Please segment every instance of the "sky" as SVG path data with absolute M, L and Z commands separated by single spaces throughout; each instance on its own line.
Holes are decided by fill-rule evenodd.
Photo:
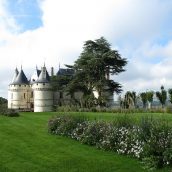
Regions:
M 0 97 L 7 98 L 8 86 L 12 79 L 16 67 L 20 68 L 22 67 L 29 80 L 36 67 L 41 68 L 45 61 L 48 71 L 53 66 L 56 73 L 60 65 L 63 68 L 65 63 L 72 65 L 79 56 L 82 51 L 83 44 L 87 40 L 94 40 L 103 36 L 111 43 L 112 49 L 118 50 L 122 57 L 127 59 L 128 63 L 125 69 L 127 70 L 117 76 L 111 76 L 114 80 L 122 84 L 124 92 L 128 90 L 139 92 L 150 90 L 158 91 L 163 84 L 166 89 L 172 88 L 172 0 L 80 0 L 4 0 L 0 0 L 0 88 Z

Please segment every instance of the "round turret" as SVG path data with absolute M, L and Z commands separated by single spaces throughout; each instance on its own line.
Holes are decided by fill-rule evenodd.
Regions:
M 21 70 L 19 73 L 17 69 L 16 68 L 15 73 L 13 79 L 10 85 L 9 84 L 8 93 L 8 108 L 11 109 L 18 109 L 25 110 L 30 108 L 30 104 L 29 101 L 31 93 L 31 89 L 28 81 L 22 69 Z
M 52 89 L 50 83 L 50 78 L 45 66 L 43 68 L 42 66 L 41 73 L 39 75 L 38 79 L 33 83 L 32 88 L 34 92 L 34 112 L 39 112 L 52 111 L 53 103 L 53 94 Z

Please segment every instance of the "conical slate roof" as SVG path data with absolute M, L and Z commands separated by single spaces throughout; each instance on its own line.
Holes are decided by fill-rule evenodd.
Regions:
M 36 82 L 37 83 L 46 83 L 50 82 L 50 77 L 47 71 L 45 65 L 43 68 L 42 66 L 41 72 Z
M 10 84 L 15 85 L 29 84 L 28 80 L 24 73 L 22 69 L 21 70 L 18 74 L 14 81 Z

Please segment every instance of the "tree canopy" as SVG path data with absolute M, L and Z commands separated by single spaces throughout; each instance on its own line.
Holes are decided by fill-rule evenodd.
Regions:
M 121 57 L 117 50 L 113 50 L 107 40 L 103 37 L 100 38 L 94 41 L 90 40 L 86 41 L 83 47 L 83 50 L 79 57 L 75 62 L 73 66 L 67 66 L 69 65 L 66 66 L 72 68 L 75 70 L 75 74 L 74 78 L 70 83 L 68 87 L 70 91 L 71 90 L 76 91 L 77 89 L 84 90 L 85 95 L 89 95 L 92 96 L 93 92 L 96 91 L 98 92 L 97 104 L 102 105 L 106 102 L 106 97 L 105 92 L 109 92 L 113 93 L 114 92 L 119 93 L 123 90 L 120 88 L 122 88 L 121 84 L 110 79 L 110 75 L 117 75 L 125 70 L 124 68 L 127 63 L 126 59 Z
M 163 108 L 165 104 L 167 99 L 167 92 L 164 88 L 164 86 L 161 86 L 161 91 L 160 92 L 158 91 L 157 90 L 156 95 L 160 102 Z

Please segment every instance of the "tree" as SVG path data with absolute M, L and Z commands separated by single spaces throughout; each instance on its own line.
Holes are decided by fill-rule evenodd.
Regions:
M 143 103 L 143 107 L 146 108 L 147 101 L 148 101 L 147 97 L 147 93 L 146 92 L 142 92 L 140 95 L 142 103 Z
M 133 105 L 136 109 L 137 100 L 137 96 L 135 91 L 132 91 L 131 93 L 133 101 Z
M 154 92 L 153 91 L 149 91 L 145 93 L 147 94 L 147 100 L 149 104 L 148 103 L 148 107 L 150 110 L 152 105 Z
M 86 41 L 84 45 L 83 50 L 79 57 L 75 62 L 73 66 L 67 66 L 74 69 L 75 70 L 75 74 L 74 79 L 72 82 L 72 86 L 69 84 L 70 89 L 75 90 L 73 87 L 78 87 L 78 84 L 82 87 L 84 88 L 86 94 L 90 94 L 90 95 L 96 90 L 98 94 L 97 103 L 98 105 L 103 106 L 106 104 L 106 97 L 104 93 L 107 92 L 111 92 L 113 95 L 113 92 L 119 93 L 122 91 L 121 86 L 122 88 L 121 84 L 110 79 L 109 75 L 117 75 L 122 72 L 125 71 L 124 68 L 127 63 L 126 59 L 121 57 L 117 50 L 113 50 L 112 51 L 111 46 L 105 38 L 101 37 L 101 38 L 94 41 L 90 40 Z
M 5 104 L 7 103 L 7 99 L 6 99 L 2 97 L 0 97 L 0 105 Z
M 137 107 L 136 106 L 137 99 L 136 92 L 132 91 L 131 93 L 131 91 L 127 91 L 123 99 L 121 97 L 120 100 L 120 104 L 122 108 L 124 108 L 128 109 L 129 107 L 129 109 Z
M 172 102 L 172 89 L 170 89 L 168 90 L 169 96 L 169 100 L 171 104 Z
M 161 92 L 157 91 L 156 94 L 156 95 L 160 102 L 162 106 L 162 108 L 163 108 L 166 102 L 167 97 L 167 93 L 165 89 L 164 90 L 164 86 L 161 86 Z

